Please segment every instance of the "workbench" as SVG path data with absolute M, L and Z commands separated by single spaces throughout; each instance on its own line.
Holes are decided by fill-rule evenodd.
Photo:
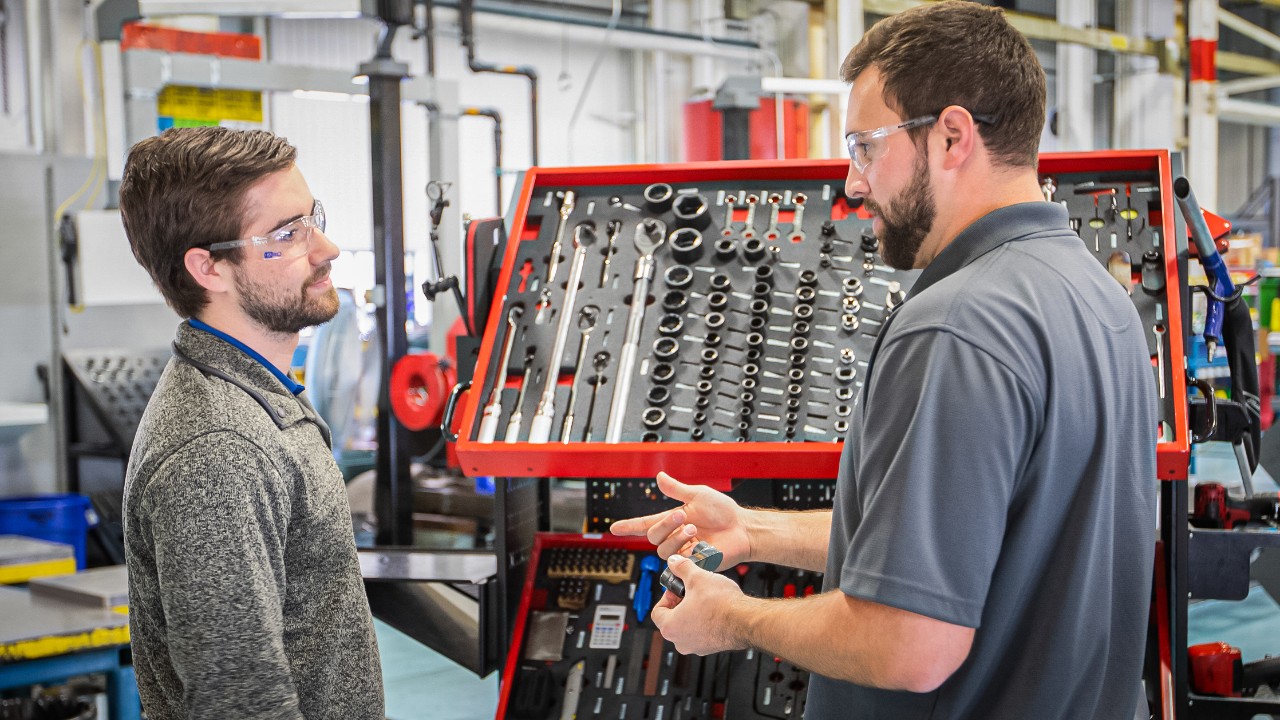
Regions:
M 0 587 L 0 690 L 17 688 L 34 684 L 58 683 L 72 677 L 98 673 L 106 674 L 109 716 L 113 720 L 141 720 L 141 708 L 134 671 L 130 662 L 120 659 L 127 653 L 130 640 L 127 614 L 71 601 L 32 594 L 28 589 Z

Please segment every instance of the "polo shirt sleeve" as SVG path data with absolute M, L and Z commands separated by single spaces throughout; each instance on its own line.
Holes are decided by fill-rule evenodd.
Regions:
M 856 460 L 856 513 L 861 519 L 843 561 L 840 588 L 848 595 L 969 627 L 979 627 L 992 574 L 1000 555 L 1007 517 L 1018 481 L 1043 422 L 1037 395 L 1005 364 L 983 348 L 943 327 L 896 332 L 880 349 L 873 362 L 873 385 L 861 408 L 860 451 Z

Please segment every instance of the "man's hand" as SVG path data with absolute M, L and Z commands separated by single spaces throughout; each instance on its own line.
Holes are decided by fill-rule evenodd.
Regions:
M 752 551 L 747 524 L 748 511 L 726 495 L 708 487 L 686 485 L 661 472 L 657 476 L 658 487 L 665 495 L 682 503 L 680 507 L 659 514 L 617 521 L 610 527 L 614 535 L 629 536 L 645 535 L 657 548 L 657 553 L 663 560 L 677 554 L 686 554 L 699 540 L 708 542 L 723 553 L 722 568 L 727 569 L 751 559 Z
M 685 597 L 681 599 L 673 593 L 667 591 L 652 611 L 653 621 L 665 638 L 673 643 L 680 654 L 704 655 L 748 647 L 739 633 L 741 625 L 731 619 L 733 610 L 749 602 L 735 583 L 727 577 L 701 569 L 693 562 L 680 555 L 672 555 L 669 560 L 671 571 L 685 583 Z

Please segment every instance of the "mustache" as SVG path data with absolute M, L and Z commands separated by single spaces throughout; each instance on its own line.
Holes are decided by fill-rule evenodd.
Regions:
M 305 284 L 309 285 L 314 284 L 323 280 L 328 277 L 331 271 L 331 263 L 327 263 L 318 269 Z
M 881 214 L 880 210 L 881 210 L 880 206 L 875 201 L 868 198 L 864 198 L 863 203 L 864 207 L 871 213 L 877 215 Z

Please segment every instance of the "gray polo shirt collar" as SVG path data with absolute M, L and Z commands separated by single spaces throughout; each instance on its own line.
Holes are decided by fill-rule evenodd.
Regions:
M 910 295 L 917 295 L 929 287 L 963 268 L 987 252 L 1010 241 L 1018 240 L 1043 231 L 1065 231 L 1069 226 L 1069 216 L 1066 208 L 1057 203 L 1040 201 L 1020 203 L 997 209 L 983 216 L 964 229 L 921 273 L 911 289 Z

